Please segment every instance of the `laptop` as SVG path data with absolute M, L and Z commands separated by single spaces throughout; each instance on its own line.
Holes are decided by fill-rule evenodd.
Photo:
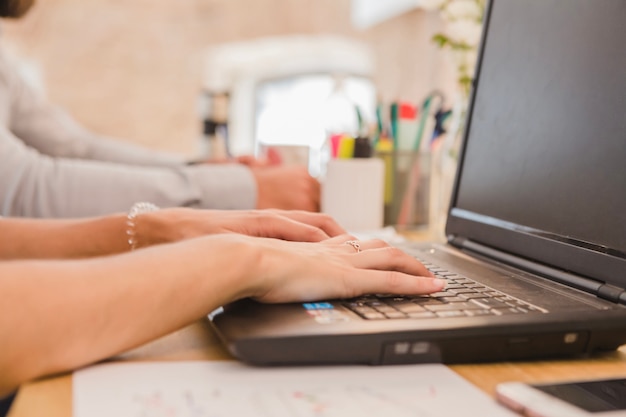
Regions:
M 226 306 L 210 320 L 231 354 L 248 363 L 262 365 L 315 364 L 398 364 L 432 362 L 454 363 L 583 356 L 599 351 L 613 350 L 626 342 L 626 75 L 626 0 L 492 0 L 487 7 L 478 63 L 455 184 L 447 219 L 445 243 L 406 243 L 402 248 L 425 263 L 435 274 L 448 280 L 446 291 L 421 297 L 395 297 L 371 295 L 354 299 L 273 305 L 244 300 Z

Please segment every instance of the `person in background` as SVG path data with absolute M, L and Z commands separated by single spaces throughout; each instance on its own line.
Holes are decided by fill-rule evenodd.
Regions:
M 5 52 L 0 49 L 0 215 L 9 216 L 66 218 L 100 215 L 124 210 L 137 201 L 148 200 L 162 207 L 178 206 L 217 209 L 262 209 L 269 208 L 319 211 L 319 183 L 309 175 L 305 167 L 279 166 L 252 161 L 247 163 L 188 164 L 182 159 L 100 136 L 85 129 L 62 110 L 49 102 L 28 85 L 19 72 L 17 66 Z M 27 13 L 35 0 L 0 0 L 0 17 L 18 18 Z
M 355 241 L 327 217 L 315 213 L 247 212 L 206 212 L 188 209 L 150 210 L 148 203 L 138 203 L 128 214 L 78 220 L 54 220 L 0 219 L 0 295 L 0 370 L 0 402 L 22 383 L 40 377 L 70 370 L 110 357 L 191 324 L 220 306 L 245 297 L 268 303 L 296 302 L 353 297 L 368 293 L 417 295 L 441 291 L 444 281 L 436 278 L 417 260 L 379 240 Z M 289 241 L 278 238 L 307 239 L 311 242 Z

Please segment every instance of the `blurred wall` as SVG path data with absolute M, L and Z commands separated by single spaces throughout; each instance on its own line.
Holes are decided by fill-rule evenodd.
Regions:
M 350 27 L 350 0 L 39 0 L 29 14 L 19 21 L 2 22 L 2 42 L 40 69 L 49 98 L 65 108 L 84 125 L 98 132 L 158 149 L 188 154 L 194 149 L 199 132 L 196 105 L 200 84 L 202 50 L 210 45 L 264 36 L 323 33 L 345 35 L 365 41 L 373 48 L 377 62 L 376 84 L 383 100 L 420 100 L 435 86 L 452 93 L 454 82 L 445 54 L 435 48 L 430 39 L 440 26 L 439 18 L 433 12 L 415 11 L 361 32 Z

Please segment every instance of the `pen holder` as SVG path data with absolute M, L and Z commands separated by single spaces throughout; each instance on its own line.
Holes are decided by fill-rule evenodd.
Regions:
M 376 152 L 377 157 L 384 161 L 385 169 L 384 216 L 384 224 L 405 227 L 416 227 L 427 226 L 429 222 L 430 166 L 431 159 L 429 153 L 406 151 Z

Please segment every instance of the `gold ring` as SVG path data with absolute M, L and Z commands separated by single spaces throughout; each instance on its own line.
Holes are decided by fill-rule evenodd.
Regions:
M 354 240 L 349 240 L 351 241 L 347 241 L 344 243 L 353 247 L 357 253 L 361 252 L 361 248 L 360 243 Z

